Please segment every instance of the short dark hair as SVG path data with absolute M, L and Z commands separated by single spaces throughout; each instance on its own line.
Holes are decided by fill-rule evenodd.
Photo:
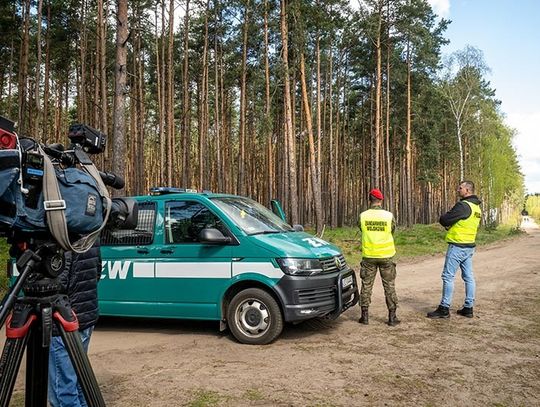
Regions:
M 368 195 L 370 204 L 377 202 L 381 202 L 383 201 L 379 199 L 370 194 Z
M 464 184 L 471 193 L 474 193 L 475 191 L 475 187 L 473 182 L 468 180 L 465 180 L 460 183 L 460 184 Z

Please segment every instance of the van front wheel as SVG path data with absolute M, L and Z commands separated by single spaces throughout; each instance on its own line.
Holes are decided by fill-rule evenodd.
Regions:
M 235 295 L 229 305 L 227 315 L 228 325 L 234 337 L 240 342 L 246 344 L 268 344 L 277 338 L 283 329 L 283 317 L 280 308 L 276 301 L 270 294 L 263 290 L 256 288 L 251 288 L 241 291 Z

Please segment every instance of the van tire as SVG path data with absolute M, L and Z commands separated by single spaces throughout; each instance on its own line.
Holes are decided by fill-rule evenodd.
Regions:
M 261 289 L 255 288 L 250 288 L 241 291 L 234 296 L 229 305 L 227 311 L 227 320 L 229 328 L 234 336 L 240 343 L 261 345 L 270 343 L 279 336 L 283 328 L 283 318 L 281 310 L 277 302 L 269 293 Z

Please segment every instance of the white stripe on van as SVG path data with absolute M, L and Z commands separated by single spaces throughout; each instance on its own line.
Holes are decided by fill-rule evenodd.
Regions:
M 270 278 L 275 278 L 279 279 L 283 277 L 283 273 L 280 268 L 275 267 L 271 262 L 233 262 L 232 275 L 236 276 L 240 274 L 249 273 L 261 274 L 266 276 Z
M 232 276 L 236 276 L 247 273 L 251 273 L 263 275 L 269 278 L 280 279 L 284 275 L 280 268 L 275 267 L 271 262 L 232 262 L 232 271 L 230 262 L 209 262 L 205 263 L 193 262 L 141 262 L 121 261 L 116 261 L 103 261 L 101 279 L 107 278 L 112 279 L 127 279 L 130 265 L 132 265 L 132 278 L 231 278 L 231 271 Z
M 158 278 L 231 278 L 230 263 L 228 262 L 213 262 L 195 263 L 180 262 L 174 263 L 165 262 L 161 263 L 155 263 L 155 277 Z
M 152 263 L 144 262 L 146 263 L 141 263 L 135 262 L 137 263 L 133 263 L 133 277 L 136 278 L 153 278 L 154 276 L 154 264 L 156 263 Z

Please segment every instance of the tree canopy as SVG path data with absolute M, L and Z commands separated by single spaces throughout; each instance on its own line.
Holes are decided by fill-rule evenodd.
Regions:
M 455 187 L 461 179 L 474 180 L 487 208 L 486 221 L 499 222 L 507 211 L 502 209 L 522 205 L 523 179 L 512 142 L 514 130 L 508 127 L 487 77 L 488 69 L 479 50 L 470 46 L 443 59 L 441 49 L 448 42 L 443 33 L 450 22 L 437 17 L 426 0 L 365 0 L 357 10 L 344 0 L 220 0 L 119 1 L 102 0 L 16 0 L 0 4 L 0 113 L 18 121 L 19 132 L 46 142 L 65 142 L 69 124 L 78 120 L 109 134 L 108 152 L 95 159 L 106 170 L 114 169 L 127 179 L 125 194 L 145 194 L 151 186 L 166 185 L 248 195 L 266 204 L 273 198 L 282 200 L 293 221 L 318 227 L 355 224 L 360 211 L 367 205 L 367 192 L 374 187 L 381 188 L 400 224 L 431 223 L 456 200 Z

